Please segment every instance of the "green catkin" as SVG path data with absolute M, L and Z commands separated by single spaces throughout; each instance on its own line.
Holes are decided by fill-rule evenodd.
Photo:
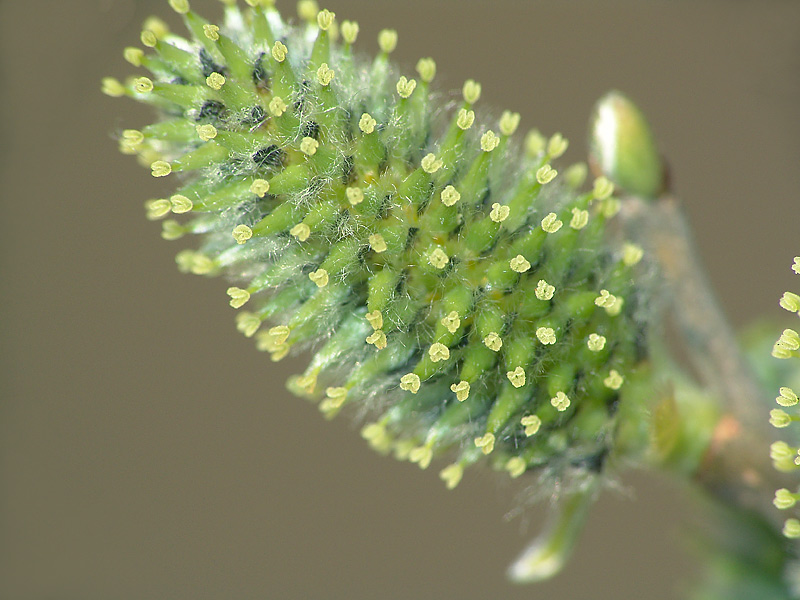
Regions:
M 532 131 L 522 152 L 513 137 L 521 116 L 508 112 L 496 123 L 474 111 L 482 90 L 473 80 L 464 84 L 462 104 L 451 114 L 440 110 L 430 85 L 436 70 L 431 58 L 419 60 L 416 76 L 398 71 L 388 58 L 397 43 L 396 31 L 381 31 L 378 56 L 370 63 L 353 52 L 358 24 L 342 23 L 342 42 L 335 37 L 336 17 L 326 9 L 311 15 L 303 3 L 303 25 L 288 25 L 269 2 L 248 1 L 246 10 L 226 2 L 224 25 L 217 26 L 194 13 L 186 1 L 171 1 L 190 33 L 189 39 L 144 31 L 145 51 L 127 47 L 126 60 L 149 71 L 147 77 L 103 81 L 104 92 L 151 104 L 162 112 L 162 121 L 121 134 L 121 151 L 136 155 L 160 178 L 187 172 L 183 185 L 171 199 L 153 199 L 147 203 L 148 219 L 177 213 L 182 221 L 165 220 L 163 237 L 174 240 L 186 232 L 201 235 L 200 249 L 178 254 L 181 271 L 230 277 L 238 287 L 228 288 L 229 303 L 238 310 L 237 327 L 275 360 L 311 349 L 309 368 L 288 380 L 290 391 L 316 401 L 327 418 L 352 404 L 371 417 L 361 433 L 375 449 L 427 467 L 435 457 L 449 456 L 452 463 L 440 473 L 448 488 L 457 485 L 466 467 L 491 454 L 490 464 L 514 477 L 546 465 L 550 476 L 599 473 L 613 445 L 615 408 L 625 381 L 644 358 L 646 324 L 635 316 L 646 292 L 633 284 L 642 249 L 617 241 L 605 229 L 619 205 L 607 180 L 600 178 L 589 193 L 576 190 L 586 174 L 576 166 L 560 177 L 553 163 L 567 147 L 558 133 L 549 140 Z M 787 307 L 800 304 L 790 295 Z

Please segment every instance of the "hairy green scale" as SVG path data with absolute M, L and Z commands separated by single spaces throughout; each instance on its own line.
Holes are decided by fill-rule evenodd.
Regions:
M 228 2 L 224 26 L 218 27 L 192 12 L 185 1 L 171 0 L 192 36 L 187 40 L 158 27 L 144 30 L 141 41 L 151 50 L 126 49 L 127 60 L 150 71 L 148 77 L 104 81 L 104 91 L 154 105 L 164 117 L 156 124 L 122 133 L 121 148 L 151 166 L 154 177 L 186 172 L 185 183 L 171 198 L 147 201 L 148 216 L 161 219 L 171 212 L 185 216 L 164 221 L 163 238 L 176 239 L 187 233 L 201 235 L 201 248 L 178 253 L 179 269 L 203 275 L 225 274 L 240 285 L 227 290 L 238 313 L 236 326 L 278 361 L 290 352 L 313 350 L 308 369 L 288 382 L 292 392 L 315 400 L 328 418 L 350 404 L 371 419 L 361 432 L 375 448 L 427 466 L 433 457 L 447 453 L 455 459 L 441 474 L 450 488 L 458 483 L 464 467 L 489 454 L 493 465 L 515 476 L 544 466 L 552 473 L 599 471 L 613 443 L 615 407 L 625 380 L 644 357 L 643 292 L 632 284 L 641 249 L 615 241 L 606 227 L 620 206 L 607 180 L 600 178 L 588 193 L 561 181 L 551 164 L 567 147 L 558 134 L 548 142 L 533 131 L 522 152 L 512 138 L 520 116 L 505 112 L 496 131 L 472 112 L 481 87 L 470 81 L 464 87 L 462 103 L 444 108 L 429 88 L 436 66 L 429 58 L 418 63 L 419 81 L 399 76 L 387 58 L 397 40 L 393 32 L 381 32 L 381 53 L 370 63 L 351 51 L 358 26 L 344 22 L 339 43 L 333 13 L 320 11 L 315 22 L 287 25 L 269 2 L 252 2 L 245 12 Z

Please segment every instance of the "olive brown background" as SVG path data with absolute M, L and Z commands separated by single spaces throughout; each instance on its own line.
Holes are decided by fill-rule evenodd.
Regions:
M 426 471 L 373 454 L 346 417 L 327 424 L 312 405 L 289 396 L 282 382 L 301 367 L 302 359 L 273 364 L 235 330 L 223 281 L 178 274 L 172 256 L 187 243 L 161 241 L 158 225 L 144 220 L 143 200 L 168 195 L 175 181 L 153 179 L 133 158 L 118 154 L 113 136 L 123 128 L 144 126 L 151 118 L 147 108 L 99 94 L 101 76 L 132 73 L 120 55 L 124 46 L 137 44 L 141 21 L 154 12 L 181 28 L 164 0 L 7 0 L 0 2 L 2 211 L 0 423 L 0 600 L 475 598 L 661 599 L 681 597 L 680 579 L 694 570 L 680 533 L 692 509 L 682 490 L 656 477 L 625 474 L 618 489 L 604 492 L 573 560 L 560 577 L 535 587 L 517 587 L 505 582 L 504 569 L 537 529 L 543 510 L 537 506 L 510 520 L 503 517 L 521 504 L 507 478 L 475 468 L 455 491 L 447 491 L 436 476 L 439 464 Z M 338 17 L 361 21 L 359 48 L 373 53 L 379 28 L 396 27 L 400 41 L 395 57 L 408 73 L 421 55 L 437 59 L 439 89 L 457 89 L 469 76 L 483 83 L 483 105 L 522 112 L 522 125 L 569 136 L 571 161 L 584 157 L 586 121 L 594 100 L 611 87 L 628 92 L 649 115 L 693 226 L 710 277 L 733 321 L 740 326 L 758 314 L 780 317 L 777 299 L 794 281 L 789 268 L 798 246 L 800 171 L 800 3 L 793 1 L 579 1 L 329 0 Z M 192 2 L 210 19 L 221 15 L 218 1 Z M 295 12 L 290 0 L 277 0 L 283 12 Z

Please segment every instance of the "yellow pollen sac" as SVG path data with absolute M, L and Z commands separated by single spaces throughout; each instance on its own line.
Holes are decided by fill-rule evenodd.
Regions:
M 312 22 L 315 20 L 319 12 L 319 8 L 316 0 L 300 0 L 297 4 L 297 12 L 299 17 L 305 21 Z
M 214 41 L 218 41 L 220 36 L 219 35 L 220 28 L 216 25 L 212 24 L 203 24 L 203 33 L 209 40 Z
M 263 179 L 255 179 L 249 188 L 250 192 L 262 198 L 267 194 L 270 188 L 270 185 L 268 181 Z
M 151 16 L 146 19 L 143 24 L 143 29 L 152 31 L 158 39 L 164 39 L 169 33 L 169 27 L 164 21 L 155 16 Z
M 638 245 L 630 243 L 625 243 L 623 246 L 623 263 L 627 266 L 633 266 L 639 263 L 643 257 L 643 249 Z
M 502 115 L 499 124 L 499 128 L 503 136 L 510 136 L 515 133 L 519 125 L 520 119 L 521 118 L 519 113 L 513 113 L 509 111 L 505 111 Z
M 308 274 L 309 279 L 313 282 L 320 288 L 324 287 L 328 284 L 329 280 L 329 275 L 326 269 L 319 269 Z
M 194 274 L 199 275 L 207 274 L 213 271 L 215 267 L 214 261 L 209 257 L 199 252 L 193 254 L 190 267 L 190 271 Z
M 505 465 L 505 469 L 513 479 L 520 477 L 525 471 L 527 466 L 523 458 L 517 456 L 509 459 Z
M 176 13 L 181 14 L 186 14 L 190 9 L 188 0 L 169 0 L 169 5 Z
M 162 238 L 168 241 L 173 241 L 181 238 L 186 232 L 185 228 L 180 225 L 177 221 L 169 219 L 163 222 L 162 227 L 162 232 L 161 234 Z
M 231 299 L 230 302 L 230 306 L 237 309 L 241 307 L 249 301 L 250 297 L 250 293 L 246 290 L 236 287 L 229 287 L 226 292 Z
M 532 129 L 526 134 L 525 143 L 525 147 L 527 155 L 532 158 L 537 157 L 544 151 L 546 143 L 545 139 L 537 129 Z
M 800 256 L 796 257 L 794 257 L 793 262 L 792 269 L 796 274 L 800 274 Z
M 381 253 L 387 250 L 388 247 L 385 240 L 381 234 L 371 234 L 368 239 L 370 246 L 376 253 Z
M 415 89 L 417 84 L 416 80 L 413 79 L 409 80 L 404 76 L 401 76 L 397 83 L 396 88 L 398 95 L 402 98 L 406 99 L 410 97 Z
M 610 197 L 614 190 L 614 184 L 605 177 L 599 177 L 594 181 L 592 193 L 593 197 L 598 200 L 604 200 Z
M 368 313 L 364 316 L 369 323 L 373 330 L 378 330 L 382 328 L 383 324 L 383 318 L 382 313 L 378 310 Z
M 544 280 L 539 280 L 535 292 L 536 297 L 540 300 L 546 301 L 552 299 L 555 291 L 555 287 L 549 284 Z
M 492 209 L 490 215 L 491 220 L 497 223 L 501 223 L 507 219 L 510 213 L 510 209 L 508 206 L 502 205 L 498 203 L 492 203 Z
M 481 95 L 481 85 L 473 80 L 470 79 L 465 82 L 462 91 L 463 97 L 466 103 L 471 104 L 476 103 L 479 99 Z
M 507 377 L 511 383 L 515 388 L 519 388 L 525 385 L 526 381 L 526 374 L 523 368 L 518 366 L 514 371 L 507 371 Z
M 618 390 L 624 382 L 624 379 L 617 370 L 612 369 L 609 373 L 608 377 L 604 378 L 604 385 L 610 389 L 614 390 Z
M 430 83 L 434 79 L 436 72 L 436 62 L 431 58 L 422 58 L 417 62 L 416 69 L 424 83 Z
M 538 416 L 534 415 L 528 415 L 521 418 L 520 422 L 524 428 L 524 432 L 527 437 L 534 435 L 538 432 L 542 424 L 541 420 Z
M 359 31 L 359 23 L 346 20 L 341 25 L 341 33 L 343 38 L 346 43 L 350 45 L 354 44 L 357 38 Z
M 576 208 L 572 208 L 572 218 L 570 222 L 570 227 L 576 230 L 582 229 L 587 225 L 589 217 L 588 211 Z
M 448 185 L 442 190 L 441 195 L 441 200 L 444 205 L 449 207 L 454 205 L 460 200 L 461 196 L 459 192 L 452 185 Z
M 123 84 L 116 79 L 111 77 L 105 77 L 101 83 L 101 92 L 112 97 L 120 97 L 125 95 L 126 90 Z
M 430 464 L 433 455 L 433 451 L 431 447 L 426 445 L 427 446 L 420 446 L 412 449 L 409 454 L 409 460 L 413 463 L 417 463 L 422 470 L 426 469 Z
M 785 488 L 776 490 L 773 504 L 780 510 L 785 510 L 794 506 L 797 501 L 794 494 Z
M 273 116 L 278 117 L 282 116 L 287 110 L 287 106 L 282 98 L 278 96 L 274 96 L 269 103 L 268 108 L 270 112 Z
M 546 216 L 542 219 L 541 224 L 543 230 L 548 233 L 554 233 L 561 229 L 563 222 L 559 220 L 556 213 L 551 212 Z
M 183 214 L 191 211 L 193 207 L 192 201 L 188 197 L 178 194 L 174 194 L 170 199 L 171 209 L 173 213 L 178 214 Z
M 437 342 L 431 345 L 428 352 L 431 359 L 434 363 L 440 362 L 446 360 L 450 359 L 450 352 L 448 347 L 443 344 Z
M 276 41 L 271 50 L 271 54 L 276 61 L 280 63 L 284 61 L 286 58 L 288 51 L 287 47 L 280 41 Z
M 124 49 L 123 56 L 126 61 L 133 66 L 137 67 L 141 66 L 144 53 L 141 49 L 133 47 L 128 47 Z
M 459 329 L 460 325 L 460 317 L 457 311 L 452 311 L 440 320 L 441 324 L 451 333 L 455 333 Z
M 290 328 L 284 325 L 282 326 L 275 326 L 268 330 L 268 334 L 271 339 L 274 346 L 276 347 L 281 346 L 285 343 L 289 336 L 291 332 Z
M 621 208 L 621 202 L 617 199 L 612 197 L 602 201 L 601 207 L 601 212 L 606 218 L 610 219 L 620 212 Z
M 495 332 L 490 332 L 483 340 L 484 345 L 493 351 L 498 352 L 502 348 L 503 344 L 502 338 Z
M 555 333 L 553 329 L 549 327 L 539 327 L 536 331 L 536 336 L 542 344 L 547 345 L 551 345 L 556 343 L 556 337 Z
M 397 45 L 398 39 L 397 31 L 389 29 L 384 29 L 379 32 L 378 39 L 378 43 L 382 53 L 389 54 L 394 51 Z
M 363 113 L 359 121 L 359 127 L 362 132 L 366 134 L 370 134 L 374 132 L 377 122 L 369 113 Z
M 490 152 L 497 148 L 500 142 L 500 138 L 492 131 L 490 130 L 483 134 L 480 141 L 481 149 L 485 152 Z
M 421 166 L 423 170 L 427 173 L 432 174 L 436 172 L 443 167 L 443 161 L 437 158 L 433 153 L 428 153 L 421 161 Z
M 134 88 L 137 92 L 142 93 L 148 93 L 153 91 L 154 87 L 153 81 L 147 77 L 139 77 L 134 80 Z
M 313 156 L 316 152 L 319 146 L 319 142 L 315 139 L 310 137 L 304 137 L 300 144 L 300 151 L 309 156 Z
M 600 294 L 595 300 L 594 302 L 596 305 L 604 308 L 608 308 L 614 305 L 616 301 L 616 297 L 609 292 L 609 291 L 605 289 L 601 289 Z
M 551 398 L 551 405 L 556 408 L 560 412 L 565 411 L 570 405 L 570 400 L 564 392 L 558 391 L 555 397 Z
M 210 124 L 196 126 L 196 130 L 198 135 L 202 141 L 209 141 L 217 136 L 217 130 L 215 126 Z
M 161 160 L 157 160 L 151 164 L 151 171 L 153 177 L 163 177 L 169 175 L 172 171 L 172 167 L 168 162 Z
M 415 394 L 419 391 L 421 383 L 419 376 L 413 373 L 409 373 L 401 377 L 400 382 L 400 388 L 411 393 Z
M 800 312 L 800 296 L 791 292 L 785 292 L 779 301 L 779 305 L 786 310 L 793 313 L 797 313 Z
M 590 351 L 595 352 L 599 352 L 605 347 L 606 341 L 605 337 L 596 333 L 591 333 L 588 338 L 587 342 L 587 346 Z
M 449 258 L 445 252 L 440 248 L 437 247 L 429 254 L 428 259 L 429 263 L 433 266 L 438 269 L 444 269 L 449 262 Z
M 253 336 L 261 325 L 261 321 L 259 317 L 253 313 L 244 311 L 237 314 L 236 323 L 237 330 L 239 331 L 248 338 Z
M 141 42 L 144 46 L 152 48 L 156 46 L 158 42 L 158 38 L 154 32 L 150 30 L 146 29 L 141 32 L 140 37 Z
M 154 200 L 149 200 L 145 203 L 146 213 L 146 218 L 149 220 L 157 220 L 167 215 L 171 209 L 171 204 L 169 200 L 163 199 L 152 199 Z
M 300 388 L 304 393 L 309 394 L 313 393 L 317 382 L 317 378 L 315 372 L 310 374 L 304 375 L 298 377 L 295 382 L 298 388 Z
M 509 264 L 512 270 L 518 273 L 523 273 L 528 271 L 531 267 L 530 262 L 525 259 L 522 255 L 517 255 L 516 257 L 510 260 Z
M 548 142 L 547 153 L 550 158 L 558 158 L 564 154 L 568 147 L 568 141 L 559 133 L 555 133 Z
M 332 26 L 334 22 L 335 17 L 335 13 L 332 12 L 326 9 L 322 9 L 317 15 L 317 22 L 320 29 L 324 31 L 328 30 Z
M 770 417 L 769 421 L 772 426 L 776 428 L 783 428 L 787 427 L 791 424 L 792 420 L 789 414 L 784 411 L 780 409 L 772 409 L 770 412 Z
M 385 334 L 382 330 L 378 329 L 366 338 L 366 342 L 375 346 L 379 350 L 386 348 L 387 344 L 387 339 Z
M 800 520 L 794 518 L 790 518 L 785 521 L 784 526 L 782 532 L 785 537 L 792 539 L 800 538 Z
M 486 455 L 490 454 L 493 451 L 495 443 L 495 437 L 493 433 L 487 432 L 486 434 L 480 437 L 474 439 L 474 443 L 476 447 L 480 449 Z
M 215 90 L 220 90 L 224 85 L 226 80 L 224 76 L 216 72 L 212 72 L 206 79 L 206 84 L 211 88 Z
M 447 489 L 451 490 L 455 488 L 461 480 L 463 475 L 463 467 L 457 463 L 453 463 L 442 470 L 439 475 L 441 479 L 445 482 Z
M 327 63 L 323 63 L 317 70 L 316 74 L 316 78 L 318 83 L 323 86 L 328 86 L 335 77 L 335 71 L 332 69 L 330 69 Z
M 340 407 L 342 403 L 343 403 L 347 396 L 348 392 L 347 388 L 341 387 L 328 387 L 325 392 L 327 397 L 338 402 Z
M 251 228 L 244 224 L 240 224 L 235 227 L 232 232 L 232 235 L 238 244 L 243 244 L 252 237 L 253 233 Z
M 799 400 L 797 395 L 791 388 L 787 387 L 781 387 L 779 390 L 780 395 L 776 398 L 776 402 L 780 405 L 786 407 L 797 405 Z
M 539 183 L 544 185 L 552 181 L 557 175 L 557 171 L 547 164 L 537 170 L 536 174 L 536 178 Z
M 458 113 L 456 122 L 458 127 L 463 130 L 467 130 L 473 126 L 475 119 L 475 115 L 474 111 L 461 108 Z
M 348 187 L 345 191 L 348 201 L 351 205 L 355 206 L 361 203 L 364 199 L 364 195 L 362 190 L 358 187 Z
M 456 397 L 459 402 L 463 402 L 469 397 L 470 389 L 470 384 L 466 381 L 461 380 L 459 383 L 450 385 L 451 391 L 456 394 Z
M 298 240 L 298 241 L 303 242 L 307 240 L 311 233 L 310 229 L 307 225 L 303 223 L 299 223 L 290 229 L 290 234 Z

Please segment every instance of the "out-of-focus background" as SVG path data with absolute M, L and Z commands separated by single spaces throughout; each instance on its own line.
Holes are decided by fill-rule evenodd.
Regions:
M 351 599 L 531 598 L 560 599 L 679 598 L 681 577 L 691 573 L 693 560 L 683 549 L 681 528 L 692 509 L 679 488 L 650 476 L 625 474 L 619 490 L 603 494 L 570 566 L 555 580 L 535 587 L 513 587 L 503 578 L 506 566 L 535 532 L 544 509 L 528 509 L 521 518 L 503 518 L 521 503 L 504 477 L 474 469 L 454 492 L 447 492 L 435 473 L 373 454 L 346 418 L 327 424 L 312 405 L 289 396 L 282 382 L 302 364 L 296 360 L 273 364 L 235 330 L 223 282 L 178 274 L 172 257 L 186 243 L 161 241 L 159 225 L 144 220 L 143 200 L 168 194 L 174 182 L 154 179 L 130 157 L 118 155 L 114 132 L 150 122 L 146 108 L 99 94 L 101 76 L 123 77 L 134 71 L 122 58 L 122 47 L 138 44 L 141 21 L 153 12 L 181 28 L 165 0 L 7 0 L 0 4 L 0 159 L 2 316 L 0 322 L 0 599 L 18 600 L 346 598 Z M 421 55 L 437 59 L 439 89 L 459 88 L 467 77 L 483 83 L 483 105 L 522 112 L 522 125 L 570 137 L 569 161 L 584 157 L 586 121 L 594 100 L 612 87 L 628 92 L 650 117 L 693 225 L 709 275 L 733 321 L 741 325 L 760 313 L 778 318 L 777 298 L 791 284 L 790 259 L 800 252 L 797 235 L 800 182 L 800 4 L 793 0 L 589 1 L 329 0 L 329 9 L 362 25 L 358 48 L 373 53 L 379 28 L 394 27 L 401 39 L 394 57 L 410 73 Z M 192 5 L 211 19 L 222 15 L 219 2 L 195 0 Z M 277 0 L 284 13 L 295 13 L 292 1 Z

